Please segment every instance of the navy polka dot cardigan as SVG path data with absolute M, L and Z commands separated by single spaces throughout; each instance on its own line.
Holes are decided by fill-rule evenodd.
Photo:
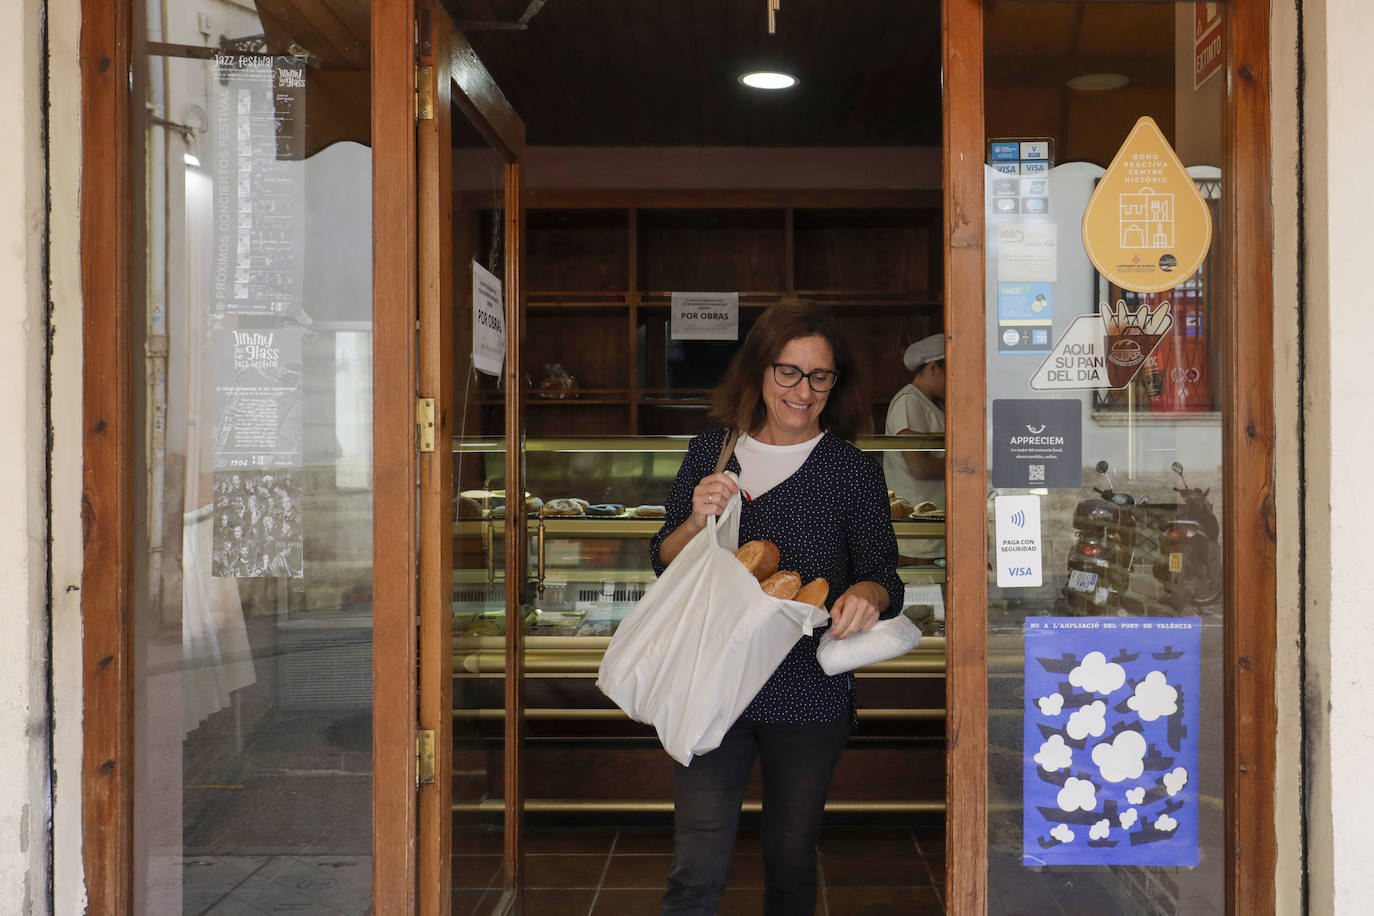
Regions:
M 891 603 L 881 617 L 895 617 L 903 608 L 903 587 L 896 572 L 897 550 L 890 515 L 886 483 L 880 465 L 854 445 L 828 433 L 822 437 L 799 469 L 791 476 L 757 498 L 742 502 L 740 543 L 762 538 L 777 544 L 781 555 L 780 568 L 798 572 L 804 583 L 823 576 L 830 585 L 827 607 L 856 582 L 873 580 L 888 591 Z M 853 711 L 855 683 L 852 672 L 828 677 L 815 658 L 820 632 L 799 641 L 742 714 L 742 720 L 794 724 L 830 721 Z M 724 429 L 715 429 L 692 439 L 667 501 L 665 523 L 649 546 L 656 575 L 666 569 L 659 552 L 663 539 L 690 518 L 694 486 L 714 471 L 725 436 Z M 739 473 L 739 461 L 732 455 L 726 469 Z

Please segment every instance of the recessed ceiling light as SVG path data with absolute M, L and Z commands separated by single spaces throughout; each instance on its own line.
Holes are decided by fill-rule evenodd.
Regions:
M 756 89 L 773 90 L 778 90 L 790 88 L 796 85 L 798 81 L 795 77 L 787 73 L 767 71 L 757 71 L 744 74 L 738 79 L 745 85 Z
M 1067 81 L 1067 85 L 1072 89 L 1083 91 L 1102 91 L 1120 88 L 1129 83 L 1129 78 L 1125 75 L 1113 73 L 1096 73 L 1079 76 Z

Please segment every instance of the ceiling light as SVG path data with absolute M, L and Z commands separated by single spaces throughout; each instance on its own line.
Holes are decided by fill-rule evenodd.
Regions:
M 1129 78 L 1125 75 L 1113 73 L 1094 73 L 1076 77 L 1067 81 L 1067 85 L 1072 89 L 1083 91 L 1102 91 L 1120 88 L 1129 83 Z
M 184 153 L 183 160 L 186 165 L 196 168 L 201 168 L 201 163 L 197 157 L 190 153 Z
M 768 90 L 778 90 L 790 88 L 796 85 L 798 81 L 794 76 L 782 72 L 762 71 L 757 71 L 744 74 L 739 78 L 743 84 L 752 88 Z

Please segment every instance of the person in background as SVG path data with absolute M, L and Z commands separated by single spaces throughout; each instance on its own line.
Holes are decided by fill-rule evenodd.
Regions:
M 944 336 L 937 333 L 909 345 L 903 355 L 904 367 L 913 374 L 912 380 L 896 393 L 889 404 L 884 431 L 884 435 L 916 435 L 943 434 L 945 430 L 944 404 L 946 387 Z M 928 501 L 941 508 L 945 505 L 944 452 L 888 451 L 884 457 L 884 470 L 889 490 L 909 501 L 914 508 Z M 904 563 L 927 563 L 944 556 L 944 540 L 903 538 L 897 545 Z
M 880 465 L 851 442 L 871 422 L 852 352 L 833 314 L 815 304 L 791 301 L 771 307 L 757 320 L 712 397 L 712 419 L 722 426 L 692 439 L 667 501 L 665 523 L 649 546 L 654 569 L 659 575 L 736 493 L 741 493 L 740 542 L 766 538 L 779 547 L 782 569 L 798 572 L 804 582 L 823 577 L 829 584 L 830 635 L 842 640 L 902 611 L 903 586 L 896 573 L 897 552 Z M 763 783 L 762 843 L 765 869 L 765 913 L 769 916 L 805 916 L 814 912 L 817 898 L 817 843 L 829 784 L 856 719 L 854 674 L 826 675 L 815 657 L 821 631 L 801 637 L 714 750 L 694 758 L 688 768 L 674 762 L 675 856 L 660 914 L 715 914 L 730 871 L 741 806 L 755 759 L 761 760 Z M 730 428 L 744 432 L 725 470 L 738 474 L 738 484 L 725 473 L 713 473 Z

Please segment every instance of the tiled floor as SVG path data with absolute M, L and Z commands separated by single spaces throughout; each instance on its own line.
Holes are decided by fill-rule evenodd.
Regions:
M 525 864 L 524 916 L 631 916 L 656 913 L 672 859 L 672 837 L 670 827 L 530 827 Z M 821 837 L 818 916 L 915 916 L 943 913 L 944 837 L 942 828 L 863 827 L 828 827 Z M 455 832 L 454 916 L 479 916 L 488 912 L 498 893 L 491 886 L 500 884 L 499 871 L 493 875 L 493 843 L 499 844 L 499 834 Z M 721 916 L 752 916 L 763 911 L 763 865 L 757 830 L 741 829 L 733 869 L 721 907 Z

